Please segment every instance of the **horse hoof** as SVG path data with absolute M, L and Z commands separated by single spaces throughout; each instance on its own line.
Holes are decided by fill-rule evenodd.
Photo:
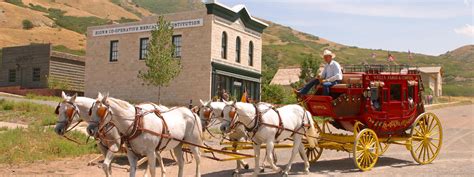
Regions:
M 286 171 L 282 171 L 280 172 L 282 175 L 282 177 L 288 177 L 288 172 Z
M 239 175 L 238 171 L 233 171 L 232 173 L 232 177 L 238 177 Z
M 266 169 L 262 168 L 260 169 L 260 173 L 262 173 L 266 171 L 264 170 Z
M 248 170 L 249 169 L 249 165 L 247 164 L 245 164 L 244 167 L 244 169 Z

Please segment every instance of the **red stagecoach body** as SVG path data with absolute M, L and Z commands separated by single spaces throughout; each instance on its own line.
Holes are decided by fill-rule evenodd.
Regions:
M 322 96 L 322 87 L 317 88 L 316 95 L 305 95 L 303 96 L 307 109 L 311 112 L 313 116 L 330 117 L 335 121 L 331 122 L 334 127 L 349 131 L 353 131 L 355 122 L 359 121 L 368 128 L 374 130 L 379 137 L 384 137 L 399 134 L 401 134 L 411 126 L 415 120 L 424 110 L 421 93 L 423 89 L 422 82 L 418 70 L 411 70 L 408 66 L 402 65 L 393 66 L 375 65 L 365 66 L 348 66 L 344 69 L 342 83 L 334 86 L 330 89 L 331 96 Z

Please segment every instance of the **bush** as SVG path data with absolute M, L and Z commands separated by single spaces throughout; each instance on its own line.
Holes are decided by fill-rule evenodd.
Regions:
M 25 3 L 24 5 L 22 1 L 23 0 L 6 0 L 5 2 L 16 5 L 22 7 L 26 7 Z
M 28 30 L 33 28 L 33 26 L 34 28 L 33 23 L 29 20 L 26 19 L 22 21 L 23 29 L 24 29 Z
M 37 11 L 48 13 L 48 9 L 40 5 L 35 5 L 31 3 L 29 3 L 30 9 Z
M 297 103 L 296 97 L 291 91 L 291 90 L 286 89 L 282 86 L 278 85 L 263 85 L 262 88 L 262 101 L 277 104 L 292 104 Z

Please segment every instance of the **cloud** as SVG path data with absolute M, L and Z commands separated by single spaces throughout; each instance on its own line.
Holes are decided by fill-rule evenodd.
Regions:
M 470 37 L 474 37 L 474 25 L 466 24 L 466 26 L 454 29 L 455 34 L 456 33 Z

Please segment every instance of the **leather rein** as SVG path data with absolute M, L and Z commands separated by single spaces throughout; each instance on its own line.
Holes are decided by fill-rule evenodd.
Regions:
M 232 106 L 231 110 L 229 113 L 230 118 L 231 116 L 230 126 L 230 130 L 232 130 L 240 124 L 243 125 L 247 132 L 252 133 L 252 136 L 249 136 L 252 141 L 254 141 L 253 138 L 255 135 L 260 129 L 260 127 L 265 126 L 278 129 L 275 135 L 275 141 L 280 136 L 283 131 L 288 131 L 293 133 L 289 136 L 291 137 L 295 134 L 304 135 L 305 137 L 306 133 L 300 133 L 299 130 L 302 129 L 306 131 L 303 127 L 309 127 L 309 119 L 306 125 L 304 122 L 305 121 L 305 117 L 307 117 L 306 112 L 303 113 L 302 124 L 303 125 L 294 130 L 286 128 L 283 125 L 282 119 L 280 114 L 278 110 L 274 107 L 273 106 L 263 112 L 261 112 L 258 108 L 256 104 L 253 104 L 253 105 L 255 109 L 255 114 L 254 119 L 250 123 L 254 122 L 252 127 L 247 126 L 246 124 L 238 120 L 236 120 L 239 115 L 236 111 L 237 108 L 233 105 L 229 105 L 227 106 Z M 262 115 L 268 112 L 270 110 L 272 110 L 276 112 L 278 116 L 279 120 L 279 124 L 275 125 L 263 122 Z
M 159 151 L 163 151 L 167 146 L 170 142 L 172 140 L 178 141 L 184 143 L 191 144 L 182 140 L 174 138 L 170 136 L 170 132 L 167 124 L 161 112 L 155 107 L 155 109 L 150 111 L 143 111 L 143 109 L 139 107 L 135 106 L 135 117 L 132 124 L 129 127 L 126 132 L 131 132 L 127 134 L 120 134 L 121 145 L 125 143 L 127 145 L 128 149 L 137 154 L 133 149 L 129 142 L 136 138 L 143 133 L 148 133 L 152 135 L 161 137 L 156 148 Z M 154 114 L 162 120 L 163 127 L 161 133 L 160 133 L 144 128 L 143 121 L 144 116 L 149 114 Z M 103 132 L 105 125 L 101 127 L 101 125 L 107 116 L 112 116 L 109 106 L 104 106 L 106 107 L 101 107 L 96 111 L 100 118 L 99 122 L 95 122 L 99 127 L 98 131 Z M 103 108 L 106 113 L 101 113 L 101 108 Z M 90 110 L 89 114 L 92 115 L 92 109 L 93 105 Z M 108 123 L 112 123 L 109 120 Z M 171 109 L 167 111 L 174 110 Z M 196 118 L 194 114 L 192 115 Z M 98 134 L 104 134 L 100 133 Z M 110 131 L 111 127 L 109 130 Z

